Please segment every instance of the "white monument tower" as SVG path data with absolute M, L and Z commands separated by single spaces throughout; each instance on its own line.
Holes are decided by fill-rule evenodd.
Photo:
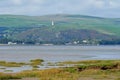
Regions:
M 52 21 L 52 26 L 54 26 L 54 21 Z

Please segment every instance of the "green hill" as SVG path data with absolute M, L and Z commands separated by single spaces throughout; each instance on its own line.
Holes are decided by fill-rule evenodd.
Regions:
M 31 16 L 15 15 L 0 15 L 0 38 L 5 38 L 13 40 L 28 41 L 40 42 L 43 41 L 52 42 L 50 41 L 59 42 L 63 42 L 67 41 L 68 42 L 78 40 L 89 39 L 91 40 L 96 39 L 100 41 L 105 39 L 106 40 L 111 40 L 116 39 L 118 40 L 120 32 L 120 19 L 118 18 L 105 18 L 89 16 L 79 15 L 74 15 L 60 14 L 58 14 L 56 15 L 35 16 Z M 67 39 L 68 36 L 71 36 L 71 39 Z M 53 27 L 52 25 L 52 20 L 54 23 Z M 75 38 L 75 35 L 79 35 L 80 36 L 76 36 Z M 88 37 L 83 37 L 86 35 Z M 72 37 L 73 35 L 74 37 Z M 96 34 L 98 35 L 95 35 Z M 95 37 L 92 37 L 93 36 Z

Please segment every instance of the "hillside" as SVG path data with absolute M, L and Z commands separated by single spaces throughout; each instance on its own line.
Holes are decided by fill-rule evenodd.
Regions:
M 54 44 L 68 43 L 78 41 L 80 42 L 84 40 L 89 40 L 89 43 L 100 43 L 103 41 L 114 41 L 115 43 L 119 43 L 120 25 L 120 20 L 118 17 L 117 19 L 113 18 L 103 18 L 90 16 L 78 15 L 56 14 L 58 15 L 35 16 L 31 16 L 13 15 L 0 15 L 0 38 L 3 43 L 4 41 L 2 40 L 7 39 L 6 42 L 9 41 L 26 42 L 39 43 L 56 43 Z M 53 20 L 53 24 L 52 26 L 52 22 Z

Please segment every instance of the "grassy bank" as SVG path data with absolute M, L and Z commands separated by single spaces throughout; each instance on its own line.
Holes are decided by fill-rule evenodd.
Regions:
M 19 73 L 11 73 L 13 74 L 8 73 L 4 74 L 6 73 L 0 73 L 0 80 L 11 80 L 18 79 L 22 80 L 24 78 L 37 78 L 39 80 L 120 80 L 120 60 L 90 60 L 92 61 L 87 61 L 71 62 L 64 62 L 61 64 L 76 64 L 76 66 L 72 67 L 61 68 L 53 69 L 39 70 L 23 71 Z
M 41 59 L 33 59 L 35 60 L 31 60 L 27 63 L 23 62 L 12 62 L 0 61 L 0 66 L 9 67 L 20 67 L 25 65 L 29 65 L 35 67 L 33 66 L 41 65 L 43 64 L 41 63 L 45 61 Z
M 0 61 L 0 66 L 9 67 L 20 67 L 24 65 L 26 65 L 28 64 L 24 63 L 20 62 L 22 63 L 12 62 Z

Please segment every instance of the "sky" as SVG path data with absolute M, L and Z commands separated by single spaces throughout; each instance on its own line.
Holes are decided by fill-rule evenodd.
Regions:
M 102 17 L 109 17 L 116 18 L 120 18 L 120 0 L 0 0 L 0 14 L 7 14 L 18 15 L 22 15 L 39 16 L 43 15 L 58 14 L 73 14 L 86 15 Z

